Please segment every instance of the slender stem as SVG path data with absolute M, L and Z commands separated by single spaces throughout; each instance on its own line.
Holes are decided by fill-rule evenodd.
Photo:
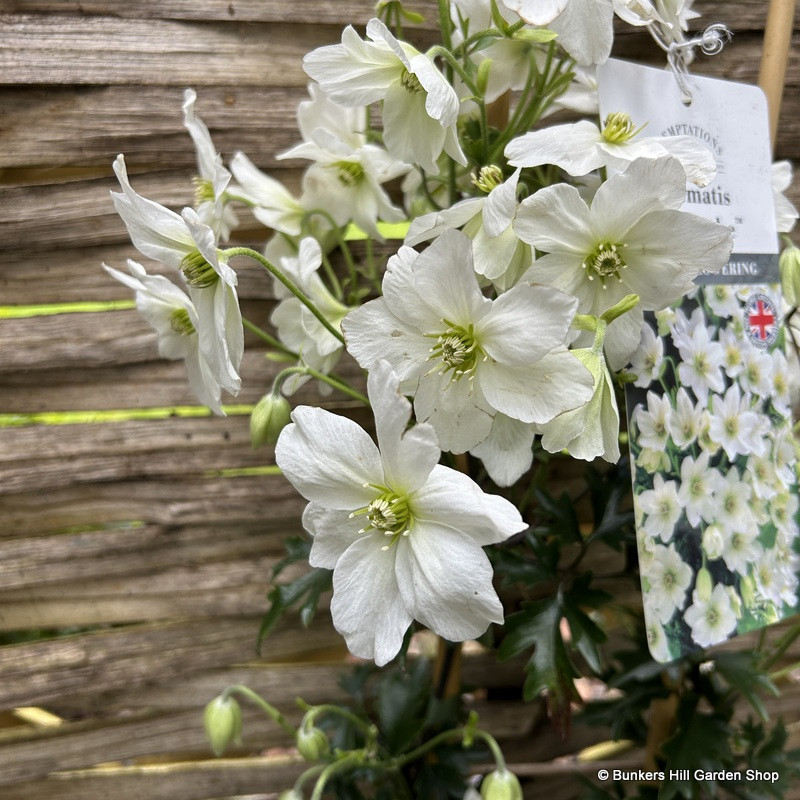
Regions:
M 287 378 L 293 374 L 307 375 L 323 382 L 338 390 L 369 407 L 370 403 L 369 399 L 343 381 L 320 372 L 307 365 L 297 365 L 283 370 L 276 376 L 273 382 L 273 392 L 278 392 Z
M 249 207 L 253 208 L 257 206 L 257 203 L 253 201 L 248 198 L 232 193 L 225 191 L 222 198 L 226 201 L 236 201 L 241 203 Z
M 325 766 L 321 764 L 317 764 L 302 772 L 296 781 L 293 788 L 298 793 L 302 793 L 302 785 L 310 779 L 318 775 L 324 771 Z
M 236 684 L 226 688 L 223 693 L 224 698 L 231 694 L 236 693 L 248 698 L 252 702 L 264 711 L 268 716 L 288 734 L 294 738 L 296 734 L 296 730 L 286 719 L 283 714 L 248 687 L 241 684 Z
M 310 723 L 318 716 L 323 713 L 327 713 L 336 714 L 346 719 L 369 735 L 373 733 L 374 726 L 359 717 L 343 707 L 332 704 L 325 704 L 318 706 L 310 706 L 298 698 L 297 703 L 302 709 L 309 712 L 304 721 Z
M 776 648 L 768 658 L 761 664 L 761 668 L 766 671 L 776 664 L 793 643 L 800 635 L 800 624 L 795 624 L 778 642 Z
M 336 223 L 332 216 L 326 211 L 322 209 L 315 209 L 310 211 L 306 215 L 306 219 L 309 220 L 315 215 L 323 217 L 330 225 L 336 239 L 337 244 L 343 255 L 351 278 L 351 289 L 357 285 L 358 281 L 358 272 L 352 254 L 348 245 L 342 234 L 341 229 Z
M 334 271 L 327 254 L 322 252 L 322 265 L 336 297 L 339 301 L 343 301 L 343 293 L 341 285 Z
M 331 324 L 303 291 L 280 270 L 261 254 L 251 248 L 243 247 L 233 247 L 223 251 L 228 258 L 239 256 L 246 256 L 259 263 L 263 266 L 300 300 L 332 335 L 343 344 L 345 343 L 342 333 Z
M 337 772 L 349 767 L 354 762 L 362 762 L 362 752 L 354 752 L 347 756 L 328 765 L 322 772 L 318 778 L 311 796 L 311 800 L 321 800 L 325 785 L 328 779 Z
M 244 327 L 275 349 L 285 354 L 294 358 L 299 358 L 299 355 L 285 347 L 280 341 L 267 332 L 245 318 L 242 321 Z

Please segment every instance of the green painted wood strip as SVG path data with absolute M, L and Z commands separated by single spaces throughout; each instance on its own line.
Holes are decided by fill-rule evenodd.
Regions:
M 34 305 L 0 306 L 0 319 L 16 319 L 40 316 L 50 316 L 71 313 L 91 313 L 130 309 L 135 308 L 135 300 L 115 300 L 113 301 L 92 301 Z
M 201 406 L 173 406 L 172 407 L 129 409 L 22 413 L 10 413 L 0 414 L 0 428 L 33 425 L 91 424 L 139 420 L 156 420 L 174 417 L 208 417 L 213 414 L 208 408 Z M 252 413 L 254 405 L 227 405 L 222 407 L 229 416 L 243 416 Z

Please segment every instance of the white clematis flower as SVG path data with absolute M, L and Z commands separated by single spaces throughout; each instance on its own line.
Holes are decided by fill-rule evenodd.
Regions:
M 231 162 L 231 169 L 240 187 L 239 191 L 243 198 L 251 204 L 253 213 L 257 220 L 267 227 L 277 232 L 293 237 L 297 236 L 301 233 L 303 222 L 311 208 L 305 197 L 298 199 L 281 183 L 258 169 L 243 152 L 237 152 Z
M 184 116 L 184 125 L 188 131 L 195 145 L 197 157 L 198 176 L 195 180 L 197 213 L 201 220 L 212 228 L 219 239 L 227 242 L 231 232 L 239 223 L 231 205 L 226 201 L 225 194 L 231 179 L 231 173 L 224 167 L 221 157 L 214 146 L 207 127 L 195 113 L 196 91 L 187 89 L 184 94 L 183 110 Z
M 420 216 L 413 220 L 405 240 L 406 244 L 412 247 L 429 240 L 446 230 L 462 227 L 463 232 L 471 238 L 476 273 L 490 280 L 498 290 L 503 291 L 514 285 L 524 271 L 532 264 L 532 254 L 530 246 L 520 241 L 513 229 L 513 222 L 519 206 L 516 194 L 521 169 L 516 170 L 506 181 L 502 181 L 502 174 L 497 167 L 484 167 L 476 183 L 490 193 L 485 197 L 467 198 L 448 208 Z
M 704 597 L 696 589 L 693 593 L 693 603 L 685 612 L 684 619 L 691 629 L 693 641 L 702 647 L 707 647 L 725 640 L 731 635 L 736 627 L 737 619 L 733 609 L 731 598 L 723 585 L 717 583 L 709 597 Z
M 635 499 L 642 511 L 647 515 L 643 525 L 645 532 L 651 536 L 657 536 L 665 543 L 669 542 L 673 536 L 675 526 L 682 513 L 682 508 L 678 498 L 676 481 L 665 481 L 661 474 L 655 474 L 653 489 L 648 489 L 638 495 Z
M 368 143 L 363 131 L 364 117 L 363 109 L 347 108 L 335 103 L 325 96 L 315 83 L 308 86 L 312 99 L 301 103 L 298 109 L 298 122 L 304 141 L 278 156 L 279 159 L 302 158 L 315 162 L 303 177 L 307 205 L 327 211 L 341 227 L 352 221 L 375 238 L 382 240 L 376 224 L 379 219 L 396 223 L 404 218 L 403 212 L 392 204 L 381 184 L 409 171 L 408 165 L 394 159 L 380 146 Z
M 514 226 L 520 238 L 548 254 L 536 260 L 522 279 L 544 283 L 579 298 L 579 313 L 599 316 L 629 293 L 640 296 L 640 305 L 609 324 L 605 346 L 611 370 L 623 368 L 639 345 L 643 320 L 642 311 L 665 308 L 693 288 L 693 279 L 703 270 L 717 272 L 727 261 L 733 244 L 730 229 L 679 210 L 685 199 L 685 172 L 675 158 L 655 159 L 636 159 L 624 173 L 610 177 L 598 190 L 590 208 L 574 187 L 561 184 L 545 188 L 522 202 Z
M 295 295 L 290 293 L 276 280 L 280 295 L 284 297 L 272 313 L 271 322 L 276 327 L 280 341 L 290 349 L 300 355 L 303 363 L 324 374 L 332 372 L 341 355 L 344 346 Z M 337 300 L 328 290 L 318 274 L 322 261 L 321 247 L 315 238 L 307 237 L 301 240 L 297 256 L 280 259 L 280 268 L 310 299 L 327 320 L 337 329 L 350 309 Z M 290 394 L 308 380 L 308 376 L 291 376 L 283 385 L 284 394 Z
M 199 346 L 200 342 L 198 331 L 200 320 L 192 301 L 180 288 L 163 276 L 149 275 L 140 263 L 128 259 L 129 275 L 103 264 L 104 269 L 113 277 L 136 292 L 136 308 L 157 333 L 159 355 L 164 358 L 175 360 L 182 358 L 185 362 L 190 387 L 198 399 L 216 414 L 226 416 L 220 403 L 221 386 Z
M 656 545 L 653 560 L 647 567 L 646 577 L 649 587 L 647 594 L 647 610 L 654 613 L 662 624 L 669 622 L 675 611 L 683 608 L 688 590 L 692 582 L 693 572 L 690 566 L 683 561 L 674 544 L 667 546 Z
M 243 329 L 236 290 L 237 278 L 224 255 L 217 247 L 213 230 L 201 221 L 194 209 L 185 208 L 181 215 L 137 194 L 130 185 L 123 156 L 119 154 L 113 166 L 124 193 L 111 193 L 115 207 L 126 226 L 133 243 L 142 254 L 179 270 L 186 282 L 200 321 L 200 348 L 223 388 L 235 396 L 242 385 L 238 372 L 244 350 Z
M 716 175 L 716 164 L 713 154 L 694 137 L 686 136 L 650 137 L 638 138 L 642 128 L 637 128 L 626 113 L 613 113 L 606 118 L 603 129 L 587 120 L 547 128 L 527 133 L 511 141 L 504 150 L 511 166 L 530 167 L 553 163 L 573 176 L 582 176 L 605 166 L 622 172 L 637 158 L 655 159 L 670 156 L 677 158 L 683 166 L 687 179 L 699 186 L 707 186 Z
M 556 415 L 586 403 L 592 395 L 592 378 L 584 366 L 566 349 L 565 343 L 577 301 L 549 287 L 520 283 L 493 301 L 482 295 L 473 267 L 470 240 L 459 231 L 446 231 L 420 255 L 405 246 L 389 262 L 383 284 L 383 296 L 352 311 L 342 323 L 348 350 L 367 370 L 384 357 L 394 366 L 407 393 L 413 394 L 416 418 L 434 425 L 441 448 L 454 452 L 468 451 L 488 437 L 496 411 L 525 423 L 545 423 Z
M 362 40 L 351 25 L 344 30 L 341 44 L 317 48 L 304 58 L 304 69 L 336 103 L 351 107 L 359 107 L 383 100 L 384 143 L 389 153 L 401 161 L 419 164 L 428 174 L 438 174 L 437 159 L 443 150 L 462 165 L 467 163 L 457 138 L 456 123 L 459 111 L 459 100 L 454 90 L 435 66 L 432 59 L 405 42 L 399 42 L 379 19 L 371 19 L 367 26 L 368 41 Z
M 485 494 L 468 476 L 437 464 L 440 454 L 432 427 L 422 423 L 406 431 L 412 405 L 398 393 L 399 381 L 387 361 L 375 364 L 368 379 L 368 391 L 374 412 L 379 449 L 365 431 L 352 421 L 315 407 L 298 407 L 292 414 L 294 423 L 283 430 L 276 449 L 276 461 L 290 482 L 310 502 L 303 516 L 303 525 L 314 537 L 309 563 L 334 570 L 331 611 L 335 625 L 353 654 L 384 665 L 398 653 L 407 627 L 416 619 L 447 640 L 460 641 L 480 636 L 492 622 L 502 623 L 504 610 L 492 586 L 492 568 L 482 547 L 503 541 L 526 526 L 515 507 L 503 498 Z

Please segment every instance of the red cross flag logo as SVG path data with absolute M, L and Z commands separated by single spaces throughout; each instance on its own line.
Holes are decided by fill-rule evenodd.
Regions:
M 762 349 L 767 349 L 776 341 L 779 329 L 779 320 L 775 305 L 772 299 L 763 293 L 755 293 L 749 297 L 745 305 L 744 314 L 744 328 L 748 337 L 753 344 Z

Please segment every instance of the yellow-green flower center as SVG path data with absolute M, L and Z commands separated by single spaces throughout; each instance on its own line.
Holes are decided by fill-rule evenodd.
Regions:
M 621 282 L 620 271 L 628 267 L 618 250 L 625 247 L 623 243 L 601 242 L 596 247 L 592 253 L 583 261 L 582 267 L 587 270 L 587 277 L 591 282 L 597 277 L 601 282 L 605 289 L 608 278 L 614 277 Z
M 501 168 L 496 165 L 482 166 L 477 177 L 473 172 L 472 182 L 476 187 L 487 194 L 503 183 L 503 174 Z
M 635 136 L 642 130 L 644 126 L 637 129 L 628 114 L 621 112 L 616 112 L 608 115 L 604 123 L 604 127 L 601 133 L 604 140 L 609 143 L 616 144 L 621 144 L 627 142 Z
M 358 185 L 364 179 L 365 173 L 362 164 L 356 161 L 341 160 L 332 164 L 337 170 L 339 180 L 343 185 L 352 187 Z
M 408 92 L 416 94 L 424 91 L 424 90 L 417 76 L 404 68 L 400 79 L 403 86 Z
M 381 531 L 393 539 L 382 549 L 387 549 L 396 544 L 400 536 L 408 536 L 413 526 L 414 520 L 409 503 L 409 499 L 405 494 L 397 492 L 385 486 L 373 484 L 366 485 L 377 490 L 381 493 L 366 506 L 358 509 L 350 514 L 351 518 L 358 516 L 366 516 L 367 523 L 358 533 L 365 533 L 371 530 Z
M 189 336 L 197 332 L 191 320 L 188 311 L 184 308 L 177 308 L 170 314 L 170 324 L 172 329 L 180 335 Z
M 431 349 L 427 360 L 437 362 L 429 374 L 438 370 L 441 375 L 451 372 L 453 380 L 458 380 L 465 374 L 473 375 L 480 355 L 486 358 L 475 337 L 472 323 L 467 328 L 442 320 L 449 326 L 442 334 L 426 334 L 431 338 L 436 338 L 436 343 Z
M 214 202 L 216 199 L 212 181 L 198 177 L 196 177 L 192 180 L 195 186 L 195 205 L 198 206 L 205 202 Z
M 214 285 L 219 280 L 219 276 L 214 268 L 199 251 L 195 250 L 185 256 L 181 264 L 181 270 L 189 285 L 196 288 L 206 288 Z

